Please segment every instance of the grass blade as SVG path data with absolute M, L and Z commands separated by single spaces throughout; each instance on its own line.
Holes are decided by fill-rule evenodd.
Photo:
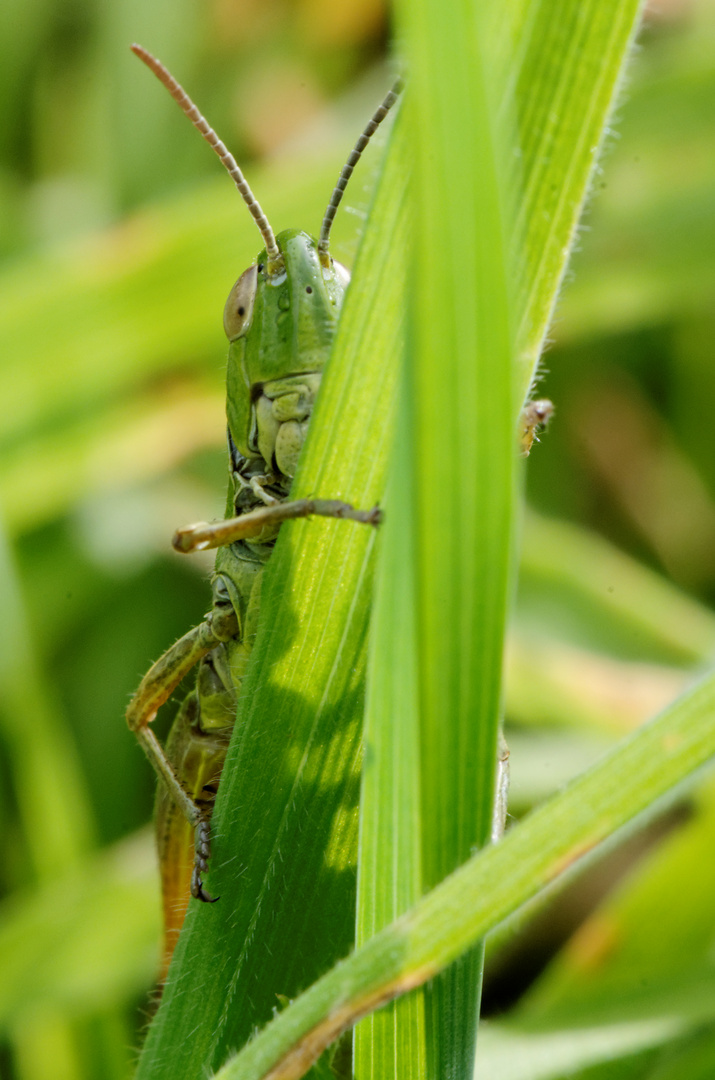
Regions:
M 532 381 L 577 232 L 577 228 L 620 89 L 626 57 L 637 30 L 641 0 L 514 0 L 515 23 L 522 26 L 523 36 L 518 48 L 523 61 L 513 73 L 514 97 L 518 121 L 524 185 L 514 234 L 516 245 L 514 263 L 517 270 L 519 325 L 517 334 L 519 382 L 525 393 Z
M 512 347 L 508 290 L 508 226 L 504 159 L 511 132 L 495 123 L 496 103 L 500 97 L 486 26 L 491 5 L 465 5 L 461 19 L 445 19 L 441 4 L 427 0 L 399 7 L 410 66 L 409 106 L 414 148 L 415 233 L 411 317 L 403 392 L 410 402 L 403 455 L 414 471 L 414 503 L 391 525 L 411 540 L 416 556 L 411 584 L 415 606 L 419 713 L 422 891 L 432 888 L 490 839 L 501 697 L 501 658 L 510 585 L 515 406 L 511 380 Z M 472 1074 L 484 952 L 478 946 L 426 989 L 426 1046 L 428 1075 L 458 1078 Z
M 276 1019 L 216 1075 L 216 1080 L 298 1080 L 318 1052 L 356 1019 L 395 996 L 424 983 L 477 940 L 594 849 L 597 845 L 662 798 L 715 754 L 715 727 L 711 721 L 715 706 L 715 675 L 711 675 L 509 832 L 501 843 L 483 850 L 431 892 L 410 911 L 324 977 Z
M 415 865 L 421 862 L 422 890 L 432 887 L 489 837 L 501 687 L 501 654 L 509 588 L 514 407 L 531 381 L 580 214 L 600 137 L 614 100 L 619 74 L 635 24 L 638 4 L 579 5 L 567 0 L 556 15 L 551 5 L 513 2 L 508 9 L 466 5 L 461 19 L 449 20 L 435 3 L 404 4 L 400 11 L 410 66 L 416 206 L 413 256 L 415 295 L 404 395 L 414 400 L 403 428 L 408 449 L 398 450 L 392 490 L 414 490 L 413 506 L 402 498 L 390 511 L 385 528 L 385 559 L 376 588 L 392 598 L 376 614 L 369 717 L 369 754 L 361 807 L 364 835 L 370 837 L 369 866 L 361 865 L 358 924 L 361 930 L 414 888 Z M 481 961 L 477 952 L 431 989 L 427 1031 L 428 1073 L 456 1076 L 471 1074 Z M 357 1076 L 378 1076 L 383 1059 L 409 1072 L 422 1066 L 397 1054 L 421 1043 L 421 1013 L 416 994 L 411 1012 L 372 1020 L 357 1035 Z M 415 617 L 415 655 L 396 660 L 395 642 Z M 510 341 L 507 275 L 513 275 L 518 345 Z M 415 777 L 416 757 L 404 749 L 408 730 L 420 745 L 421 773 Z M 398 811 L 401 790 L 412 792 L 413 812 Z M 513 352 L 519 356 L 516 394 L 509 387 Z M 505 165 L 518 141 L 520 170 Z M 393 528 L 402 539 L 402 560 L 394 557 Z M 422 833 L 421 860 L 414 851 L 415 831 Z M 418 672 L 418 698 L 409 678 Z M 516 222 L 509 221 L 509 206 L 517 206 Z M 406 702 L 412 702 L 415 715 L 407 718 Z M 518 120 L 519 140 L 509 123 Z
M 413 536 L 403 528 L 414 508 L 414 481 L 405 429 L 409 424 L 405 394 L 401 395 L 397 434 L 386 500 L 387 515 L 381 538 L 370 643 L 365 724 L 365 750 L 361 790 L 356 944 L 358 948 L 414 904 L 422 894 L 420 761 L 415 592 L 415 554 Z M 428 1076 L 424 992 L 420 988 L 363 1021 L 355 1030 L 353 1068 L 355 1080 L 392 1075 L 395 1080 L 416 1080 Z

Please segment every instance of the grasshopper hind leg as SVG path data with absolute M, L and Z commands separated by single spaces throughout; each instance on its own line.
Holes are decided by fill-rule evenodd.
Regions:
M 201 725 L 201 696 L 195 688 L 185 699 L 175 719 L 167 740 L 166 755 L 177 775 L 181 776 L 186 798 L 191 802 L 192 816 L 186 814 L 183 805 L 178 803 L 172 790 L 164 783 L 158 784 L 156 804 L 156 834 L 162 883 L 165 937 L 163 974 L 165 974 L 182 925 L 190 897 L 207 902 L 216 900 L 204 889 L 202 880 L 207 871 L 210 854 L 210 821 L 231 729 L 206 732 Z
M 235 692 L 225 658 L 225 645 L 240 635 L 239 619 L 220 575 L 215 581 L 212 611 L 205 620 L 173 645 L 153 666 L 142 680 L 127 709 L 127 719 L 160 779 L 157 791 L 156 822 L 164 910 L 165 942 L 163 976 L 166 970 L 182 924 L 190 895 L 209 903 L 214 899 L 203 888 L 202 875 L 206 874 L 210 852 L 210 818 L 235 714 Z M 161 706 L 167 701 L 184 677 L 198 665 L 197 687 L 187 695 L 175 719 L 164 748 L 149 727 Z
M 182 779 L 194 809 L 194 816 L 186 818 L 194 834 L 186 837 L 186 845 L 193 853 L 193 864 L 188 891 L 193 898 L 210 904 L 219 898 L 210 895 L 203 885 L 211 854 L 211 818 L 235 715 L 236 697 L 224 644 L 220 642 L 199 664 L 196 689 L 190 696 L 190 707 L 181 710 L 167 743 L 167 753 Z

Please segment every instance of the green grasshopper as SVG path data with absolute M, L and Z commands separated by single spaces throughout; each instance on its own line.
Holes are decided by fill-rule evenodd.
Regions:
M 190 896 L 205 902 L 215 902 L 202 886 L 210 855 L 210 818 L 236 714 L 237 697 L 247 666 L 258 620 L 262 576 L 282 521 L 316 514 L 378 524 L 379 510 L 360 511 L 335 500 L 289 500 L 289 491 L 337 324 L 350 273 L 329 255 L 329 231 L 349 178 L 369 139 L 397 100 L 399 83 L 388 93 L 356 143 L 332 193 L 317 241 L 300 230 L 287 230 L 276 236 L 232 156 L 167 69 L 141 46 L 131 48 L 156 75 L 221 159 L 255 220 L 265 244 L 255 263 L 242 273 L 231 290 L 224 311 L 224 327 L 229 343 L 227 386 L 227 429 L 229 464 L 227 519 L 215 524 L 199 523 L 178 530 L 172 542 L 180 553 L 218 547 L 212 586 L 212 608 L 205 620 L 175 643 L 146 673 L 127 710 L 127 719 L 160 779 L 157 795 L 156 824 L 162 879 L 165 932 L 165 968 L 170 960 Z M 180 707 L 164 748 L 148 726 L 186 674 L 198 664 L 197 683 Z

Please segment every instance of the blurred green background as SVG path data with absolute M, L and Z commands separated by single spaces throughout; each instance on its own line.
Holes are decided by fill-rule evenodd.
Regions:
M 127 1076 L 139 1040 L 158 956 L 159 910 L 149 822 L 155 781 L 122 720 L 126 701 L 151 660 L 203 616 L 210 559 L 172 555 L 168 540 L 177 524 L 222 515 L 225 494 L 222 307 L 231 284 L 257 253 L 259 236 L 212 154 L 127 47 L 135 39 L 164 59 L 236 155 L 276 230 L 296 224 L 316 232 L 333 182 L 353 141 L 389 82 L 387 12 L 380 0 L 225 0 L 111 4 L 82 0 L 6 0 L 0 11 L 0 108 L 0 362 L 2 369 L 0 508 L 7 544 L 0 548 L 0 711 L 2 850 L 0 861 L 0 1077 L 25 1079 Z M 711 355 L 715 313 L 715 0 L 662 0 L 650 9 L 597 177 L 544 361 L 538 393 L 555 401 L 555 420 L 529 460 L 522 578 L 510 654 L 507 709 L 514 778 L 512 812 L 520 815 L 670 698 L 715 650 L 715 470 L 711 417 L 715 386 Z M 597 902 L 652 845 L 684 835 L 686 812 L 679 808 L 587 872 L 518 935 L 495 944 L 484 1004 L 491 1012 L 510 1008 Z M 336 222 L 334 254 L 350 264 L 370 192 L 369 159 Z M 705 794 L 687 810 L 699 821 L 713 817 Z M 697 873 L 703 849 L 695 847 L 686 873 Z M 647 894 L 636 923 L 647 923 Z

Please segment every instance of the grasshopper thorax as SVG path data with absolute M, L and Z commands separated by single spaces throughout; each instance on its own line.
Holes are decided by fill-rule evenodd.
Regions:
M 236 449 L 249 462 L 263 461 L 263 469 L 289 477 L 293 475 L 323 370 L 329 354 L 349 276 L 347 270 L 331 258 L 329 267 L 323 268 L 314 238 L 299 230 L 286 230 L 276 237 L 283 267 L 276 273 L 270 273 L 265 249 L 255 264 L 243 273 L 231 290 L 224 313 L 224 326 L 230 342 L 227 377 L 227 417 L 229 430 Z

